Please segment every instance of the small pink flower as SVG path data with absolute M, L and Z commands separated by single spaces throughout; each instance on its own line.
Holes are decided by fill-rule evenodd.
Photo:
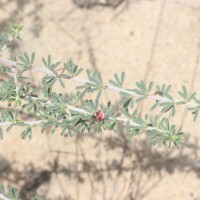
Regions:
M 105 114 L 101 111 L 97 111 L 96 113 L 97 119 L 98 121 L 102 121 L 105 117 Z

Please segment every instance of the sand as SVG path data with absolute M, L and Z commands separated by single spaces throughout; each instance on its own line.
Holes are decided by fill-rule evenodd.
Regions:
M 200 0 L 126 0 L 115 6 L 90 6 L 82 9 L 70 0 L 31 0 L 17 0 L 13 1 L 1 0 L 0 5 L 0 31 L 5 30 L 11 22 L 20 22 L 25 26 L 22 35 L 23 41 L 15 45 L 14 52 L 19 56 L 25 51 L 30 52 L 36 52 L 36 65 L 41 65 L 41 57 L 51 54 L 53 58 L 64 62 L 71 56 L 76 64 L 86 69 L 97 69 L 102 72 L 104 80 L 107 81 L 112 78 L 114 73 L 126 72 L 125 88 L 134 88 L 136 82 L 142 80 L 146 82 L 154 81 L 158 85 L 165 83 L 172 85 L 172 94 L 178 99 L 178 92 L 184 84 L 191 92 L 195 91 L 199 97 L 199 82 L 200 69 L 199 65 L 200 53 Z M 33 140 L 24 140 L 20 139 L 21 128 L 13 128 L 10 133 L 5 133 L 4 140 L 0 142 L 0 181 L 6 185 L 14 186 L 23 191 L 23 199 L 28 199 L 30 195 L 37 194 L 44 195 L 47 199 L 86 200 L 195 200 L 200 199 L 200 157 L 199 144 L 200 120 L 193 122 L 191 113 L 185 112 L 185 108 L 181 107 L 174 118 L 170 118 L 171 122 L 183 127 L 186 137 L 180 149 L 171 149 L 161 146 L 151 146 L 146 138 L 145 134 L 128 141 L 123 130 L 118 135 L 113 132 L 93 133 L 86 135 L 79 134 L 72 137 L 61 137 L 59 131 L 53 135 L 49 133 L 40 134 L 40 128 L 34 128 Z M 118 98 L 118 94 L 107 92 L 101 102 L 114 101 Z M 31 71 L 30 80 L 37 86 L 42 76 Z M 142 114 L 150 113 L 153 117 L 156 113 L 150 111 L 151 102 L 145 101 Z M 60 87 L 56 89 L 67 94 L 77 84 L 69 82 L 64 91 Z

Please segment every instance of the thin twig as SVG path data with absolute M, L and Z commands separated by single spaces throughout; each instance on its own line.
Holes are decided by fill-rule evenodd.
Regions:
M 116 119 L 112 118 L 109 119 L 120 121 L 118 122 L 124 122 L 122 123 L 127 124 L 129 121 L 130 125 L 135 126 L 141 126 L 141 125 L 134 122 L 132 122 L 127 119 L 122 118 L 118 117 Z M 66 108 L 66 112 L 68 108 L 70 110 L 81 112 L 80 113 L 88 114 L 92 114 L 80 108 L 75 107 L 70 105 L 66 105 L 67 109 Z M 25 124 L 30 126 L 37 125 L 41 125 L 42 123 L 42 121 L 40 120 L 36 121 L 32 121 L 22 122 Z M 16 123 L 13 122 L 0 122 L 0 127 L 7 126 L 9 126 Z M 156 130 L 160 132 L 164 132 L 163 130 L 153 127 L 147 127 L 146 130 Z
M 130 90 L 124 89 L 109 85 L 105 85 L 104 88 L 109 89 L 114 92 L 121 93 L 119 92 L 125 93 L 136 97 L 140 97 L 143 96 L 136 93 L 135 92 Z M 158 95 L 147 95 L 147 97 L 145 98 L 156 101 L 160 101 L 161 103 L 165 103 L 170 102 L 179 103 L 183 101 L 181 100 L 174 100 L 174 101 L 166 97 L 162 97 Z M 32 70 L 40 72 L 46 74 L 50 75 L 54 75 L 50 70 L 40 67 L 36 66 L 32 66 L 31 69 Z M 13 61 L 0 57 L 0 63 L 1 63 L 9 67 L 12 67 L 17 65 L 17 63 Z M 82 83 L 92 83 L 92 82 L 88 80 L 82 79 L 75 77 L 73 77 L 68 80 L 71 80 Z M 185 103 L 186 107 L 190 108 L 194 108 L 198 106 L 196 103 Z
M 26 122 L 22 122 L 25 124 L 30 126 L 33 125 L 39 125 L 43 122 L 41 121 L 28 121 Z M 16 123 L 12 122 L 0 122 L 0 127 L 6 126 L 10 126 Z
M 14 75 L 14 81 L 16 85 L 16 93 L 18 96 L 19 89 L 18 88 L 18 84 L 17 71 L 16 66 L 13 66 L 13 75 L 14 73 L 13 77 Z
M 133 95 L 134 96 L 141 96 L 132 91 L 108 85 L 104 87 L 106 87 L 115 92 L 122 92 Z M 16 62 L 0 57 L 0 63 L 10 67 L 15 67 L 16 69 L 17 64 Z M 163 102 L 172 102 L 172 100 L 164 97 L 162 97 L 155 95 L 150 95 L 146 97 L 149 99 L 160 101 Z M 31 69 L 36 71 L 50 75 L 53 75 L 53 73 L 47 69 L 35 66 L 32 66 Z M 112 120 L 114 120 L 120 121 L 126 124 L 129 123 L 133 126 L 141 126 L 141 125 L 124 118 L 117 117 L 116 119 L 113 118 Z M 70 105 L 66 105 L 67 109 L 75 111 L 86 114 L 92 114 L 80 108 L 75 107 Z M 91 82 L 87 80 L 81 79 L 74 77 L 72 77 L 71 80 L 83 83 L 91 83 Z M 43 122 L 41 121 L 33 121 L 31 122 L 24 122 L 28 125 L 33 125 L 40 124 Z M 146 130 L 156 130 L 160 132 L 166 132 L 155 127 L 147 127 Z M 4 123 L 0 123 L 0 126 L 8 126 L 14 123 L 10 122 L 2 122 Z M 194 104 L 188 103 L 187 104 L 189 107 L 194 106 Z M 177 103 L 181 101 L 182 100 L 176 100 Z M 36 99 L 38 98 L 34 98 L 32 99 Z

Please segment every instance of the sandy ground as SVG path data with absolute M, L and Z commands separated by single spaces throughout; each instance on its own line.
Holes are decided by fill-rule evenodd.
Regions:
M 0 0 L 0 31 L 6 30 L 10 22 L 20 21 L 24 26 L 22 35 L 23 41 L 15 50 L 19 55 L 25 51 L 37 53 L 36 64 L 40 66 L 40 58 L 49 54 L 56 60 L 65 61 L 70 57 L 83 68 L 97 69 L 101 71 L 105 80 L 112 78 L 114 72 L 120 73 L 125 70 L 126 74 L 125 88 L 133 88 L 136 82 L 142 80 L 148 82 L 152 80 L 157 84 L 167 83 L 172 85 L 174 96 L 177 96 L 177 92 L 183 85 L 200 95 L 198 78 L 200 74 L 199 60 L 200 56 L 200 0 L 126 0 L 116 7 L 92 6 L 88 8 L 81 8 L 70 0 Z M 200 161 L 199 140 L 200 122 L 193 123 L 191 114 L 180 109 L 175 117 L 170 120 L 183 128 L 187 136 L 180 150 L 174 149 L 169 150 L 159 146 L 151 147 L 145 137 L 135 138 L 130 142 L 124 136 L 123 129 L 120 135 L 111 132 L 62 138 L 59 133 L 53 134 L 40 134 L 40 128 L 35 128 L 33 139 L 22 141 L 20 137 L 20 129 L 14 129 L 5 135 L 4 140 L 0 142 L 0 182 L 20 188 L 25 194 L 24 199 L 33 194 L 41 194 L 48 199 L 87 200 L 194 200 L 200 199 Z M 37 86 L 40 76 L 31 72 L 30 78 Z M 109 98 L 113 101 L 117 98 L 116 94 L 106 94 L 103 99 L 106 103 Z M 142 114 L 149 113 L 150 103 L 146 101 Z M 71 90 L 71 81 L 66 89 L 66 93 Z

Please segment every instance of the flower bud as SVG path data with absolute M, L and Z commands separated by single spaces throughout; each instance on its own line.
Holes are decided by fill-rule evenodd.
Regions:
M 102 121 L 105 117 L 105 115 L 102 111 L 98 111 L 97 110 L 96 115 L 98 121 Z

